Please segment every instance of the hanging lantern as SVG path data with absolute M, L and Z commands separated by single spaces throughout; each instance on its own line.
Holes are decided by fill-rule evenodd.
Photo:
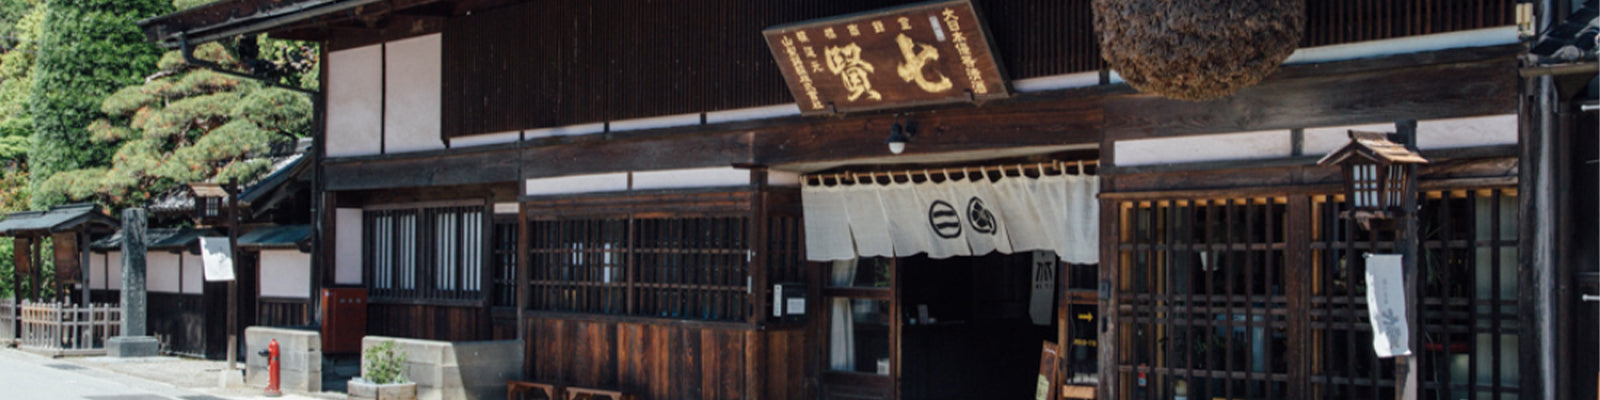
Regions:
M 1371 229 L 1370 220 L 1389 220 L 1404 213 L 1405 196 L 1414 192 L 1415 179 L 1409 166 L 1429 162 L 1404 145 L 1391 140 L 1390 133 L 1357 131 L 1351 129 L 1349 144 L 1327 155 L 1318 162 L 1319 166 L 1340 165 L 1346 185 L 1346 199 L 1350 207 L 1348 216 L 1356 219 L 1364 228 Z
M 1218 1 L 1128 0 L 1093 0 L 1094 21 L 1102 56 L 1121 77 L 1137 90 L 1175 99 L 1199 101 L 1229 96 L 1264 79 L 1294 52 L 1303 36 L 1305 0 L 1240 0 Z
M 211 225 L 226 218 L 226 211 L 225 206 L 228 194 L 221 184 L 199 182 L 201 183 L 190 183 L 189 187 L 194 201 L 194 219 L 202 225 Z

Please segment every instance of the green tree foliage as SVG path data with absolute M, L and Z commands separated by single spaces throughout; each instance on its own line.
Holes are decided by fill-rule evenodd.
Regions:
M 270 161 L 257 156 L 267 153 L 273 145 L 309 135 L 312 108 L 309 98 L 299 92 L 269 86 L 248 79 L 190 66 L 178 52 L 170 52 L 159 59 L 160 70 L 142 84 L 121 88 L 100 102 L 101 118 L 85 125 L 94 143 L 115 146 L 109 166 L 80 168 L 59 173 L 38 186 L 39 195 L 71 200 L 92 200 L 118 208 L 138 204 L 185 183 L 236 178 L 243 182 L 257 178 L 270 168 Z M 236 51 L 217 43 L 207 43 L 195 48 L 195 56 L 230 70 L 244 69 L 247 63 L 234 56 Z M 250 44 L 260 39 L 245 38 Z
M 140 82 L 156 65 L 161 53 L 147 41 L 135 22 L 171 11 L 170 0 L 44 0 L 38 53 L 32 74 L 33 84 L 28 101 L 34 129 L 29 150 L 29 159 L 33 190 L 30 203 L 35 209 L 66 202 L 60 191 L 46 192 L 39 190 L 48 179 L 61 172 L 106 165 L 114 150 L 110 145 L 92 140 L 86 127 L 95 119 L 101 100 L 120 87 Z

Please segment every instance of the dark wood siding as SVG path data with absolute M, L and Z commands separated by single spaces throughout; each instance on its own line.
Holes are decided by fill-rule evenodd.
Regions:
M 716 327 L 693 325 L 559 319 L 534 317 L 526 319 L 526 375 L 530 380 L 584 387 L 618 389 L 634 394 L 641 400 L 670 399 L 746 399 L 759 390 L 762 398 L 779 400 L 806 398 L 803 383 L 803 332 L 795 330 L 753 331 L 734 326 Z M 765 382 L 751 382 L 752 377 Z M 751 375 L 750 371 L 766 371 Z
M 208 336 L 214 336 L 213 331 L 223 331 L 217 326 L 208 327 L 208 314 L 220 311 L 207 306 L 204 296 L 197 294 L 185 294 L 150 292 L 147 296 L 149 315 L 148 326 L 149 332 L 160 340 L 162 351 L 167 353 L 203 357 L 218 354 L 223 350 L 223 346 L 213 345 L 208 349 Z M 225 324 L 225 318 L 215 318 L 211 324 L 216 325 Z
M 793 100 L 759 31 L 772 26 L 916 2 L 899 0 L 749 2 L 738 0 L 705 0 L 692 5 L 661 1 L 598 0 L 581 2 L 532 2 L 449 20 L 444 31 L 443 131 L 447 137 L 655 116 L 703 112 L 789 103 Z M 1021 79 L 1103 69 L 1087 0 L 978 1 L 1008 78 Z M 1367 2 L 1308 0 L 1306 47 L 1500 26 L 1512 24 L 1512 0 L 1406 0 Z
M 484 308 L 480 306 L 454 306 L 421 304 L 369 303 L 368 309 L 367 330 L 370 335 L 449 341 L 465 341 L 488 340 L 493 338 Z

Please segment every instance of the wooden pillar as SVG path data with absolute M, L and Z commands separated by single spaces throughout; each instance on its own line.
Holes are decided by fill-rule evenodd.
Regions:
M 1419 398 L 1420 375 L 1421 363 L 1418 359 L 1423 350 L 1421 344 L 1422 331 L 1421 306 L 1422 281 L 1426 278 L 1426 274 L 1419 270 L 1418 233 L 1418 196 L 1416 185 L 1418 168 L 1416 164 L 1406 164 L 1405 168 L 1409 183 L 1405 185 L 1401 216 L 1400 251 L 1402 258 L 1403 282 L 1409 346 L 1412 355 L 1396 357 L 1396 398 L 1400 400 L 1415 400 Z M 1404 145 L 1416 151 L 1416 120 L 1396 122 L 1397 133 Z

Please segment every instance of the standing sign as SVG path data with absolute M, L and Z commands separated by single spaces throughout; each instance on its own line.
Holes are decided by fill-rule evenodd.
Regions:
M 1366 263 L 1367 301 L 1370 319 L 1374 334 L 1373 345 L 1378 357 L 1385 358 L 1410 355 L 1409 340 L 1409 330 L 1406 310 L 1402 256 L 1391 254 L 1369 254 L 1365 255 Z
M 1053 319 L 1056 304 L 1054 295 L 1056 287 L 1057 258 L 1054 252 L 1035 250 L 1033 254 L 1032 292 L 1031 292 L 1029 313 L 1033 323 L 1040 326 L 1049 326 Z
M 989 37 L 971 3 L 967 0 L 927 3 L 773 27 L 762 32 L 803 114 L 858 111 L 926 104 L 961 102 L 1008 96 L 1002 74 L 993 54 Z
M 200 237 L 205 280 L 211 282 L 235 280 L 234 265 L 228 237 Z

